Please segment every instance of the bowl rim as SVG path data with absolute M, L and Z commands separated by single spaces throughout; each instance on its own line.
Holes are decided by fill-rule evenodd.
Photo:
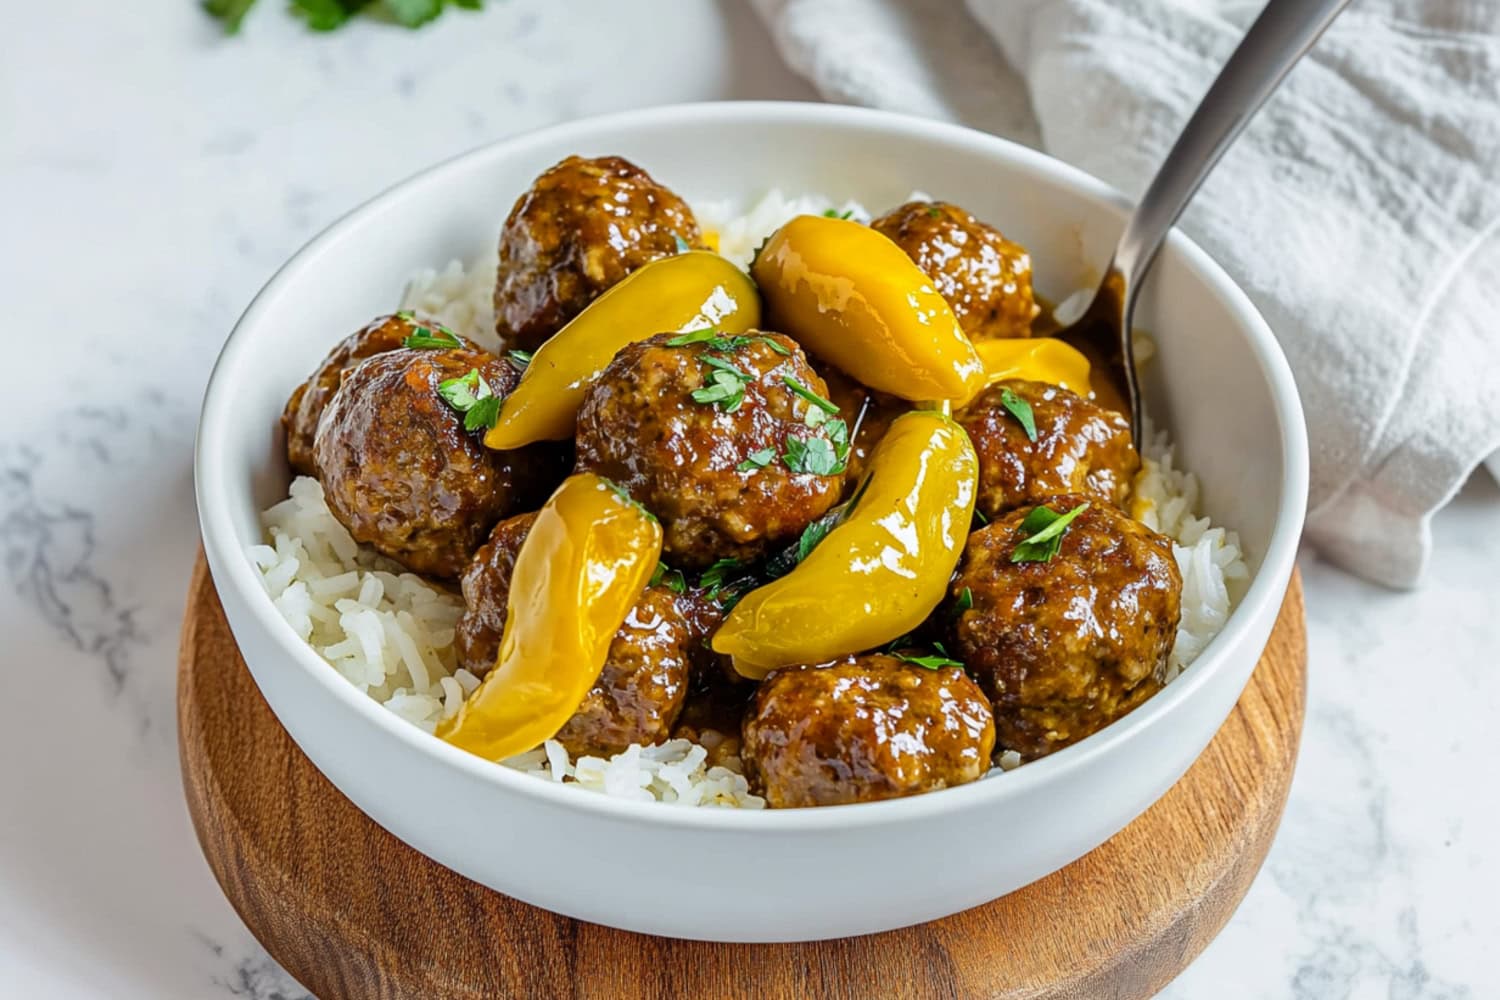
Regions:
M 221 440 L 232 419 L 224 386 L 239 377 L 261 318 L 284 291 L 303 279 L 363 218 L 489 160 L 523 154 L 529 148 L 556 143 L 587 143 L 595 130 L 735 123 L 771 129 L 787 125 L 861 128 L 901 139 L 961 146 L 995 163 L 1002 172 L 1032 173 L 1071 189 L 1119 218 L 1121 228 L 1133 204 L 1115 189 L 1081 170 L 1028 147 L 960 125 L 892 112 L 813 102 L 744 101 L 672 104 L 599 115 L 511 135 L 443 160 L 393 184 L 333 221 L 285 262 L 253 298 L 225 341 L 206 384 L 195 446 L 195 494 L 202 538 L 216 587 L 231 589 L 289 661 L 284 669 L 305 670 L 329 694 L 405 748 L 493 787 L 498 794 L 515 794 L 564 811 L 675 828 L 785 834 L 914 821 L 997 803 L 1086 767 L 1176 711 L 1219 671 L 1258 621 L 1275 616 L 1294 565 L 1307 500 L 1308 454 L 1304 417 L 1292 372 L 1271 330 L 1248 297 L 1206 252 L 1175 228 L 1162 249 L 1177 256 L 1233 312 L 1272 394 L 1284 457 L 1273 530 L 1259 569 L 1223 627 L 1184 674 L 1130 714 L 1075 744 L 1018 769 L 931 794 L 830 808 L 759 810 L 674 807 L 664 803 L 621 799 L 568 787 L 489 762 L 443 742 L 394 714 L 346 681 L 291 629 L 274 607 L 236 536 L 228 499 L 247 487 L 247 475 L 234 476 Z

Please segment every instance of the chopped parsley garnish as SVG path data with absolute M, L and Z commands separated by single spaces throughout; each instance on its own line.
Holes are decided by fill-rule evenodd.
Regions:
M 737 465 L 736 470 L 742 472 L 752 472 L 764 468 L 777 457 L 775 450 L 770 448 L 765 448 L 752 453 L 743 461 Z
M 477 369 L 471 369 L 466 375 L 444 380 L 438 384 L 438 393 L 452 409 L 464 416 L 464 429 L 471 432 L 493 428 L 499 416 L 501 397 L 497 396 Z
M 746 379 L 739 374 L 721 370 L 713 372 L 710 384 L 692 391 L 691 398 L 701 404 L 717 404 L 722 412 L 729 413 L 735 412 L 743 405 Z
M 676 249 L 679 254 L 688 252 L 692 249 L 689 243 L 682 237 L 678 234 L 674 232 L 673 237 Z
M 971 588 L 966 586 L 961 592 L 959 597 L 955 605 L 953 614 L 955 618 L 973 607 L 973 597 Z
M 838 407 L 830 401 L 818 395 L 792 375 L 783 375 L 783 382 L 792 391 L 828 415 L 837 415 L 839 411 Z
M 754 380 L 752 376 L 729 362 L 706 353 L 700 359 L 701 363 L 713 369 L 727 373 L 744 382 L 748 382 Z
M 1062 538 L 1068 527 L 1090 504 L 1086 502 L 1066 513 L 1060 514 L 1043 505 L 1034 508 L 1021 523 L 1020 530 L 1028 536 L 1014 547 L 1011 557 L 1012 563 L 1031 562 L 1048 562 L 1058 554 Z
M 902 661 L 931 670 L 936 670 L 949 667 L 964 667 L 963 663 L 950 657 L 944 653 L 938 653 L 922 656 L 916 656 L 905 653 L 898 652 L 893 654 Z
M 641 503 L 633 498 L 624 487 L 610 479 L 601 476 L 600 478 L 607 489 L 629 506 L 634 508 L 650 521 L 659 523 L 655 515 Z
M 531 352 L 518 349 L 514 349 L 507 352 L 507 357 L 514 367 L 523 372 L 524 372 L 531 362 L 533 356 Z
M 989 517 L 983 513 L 980 509 L 976 507 L 973 512 L 973 518 L 978 522 L 980 526 L 987 526 L 990 522 Z
M 422 325 L 414 325 L 412 332 L 402 340 L 403 347 L 411 349 L 457 349 L 463 346 L 462 341 L 449 329 L 441 324 L 434 324 L 435 329 Z M 401 314 L 400 318 L 412 323 L 410 314 Z
M 745 591 L 757 581 L 751 570 L 739 561 L 732 558 L 720 558 L 702 573 L 699 579 L 699 587 L 704 590 L 705 596 L 727 609 L 737 602 Z
M 784 463 L 793 473 L 827 476 L 837 475 L 844 470 L 845 464 L 839 457 L 832 441 L 823 435 L 806 438 L 789 437 L 786 442 L 786 450 L 783 455 Z
M 681 570 L 674 569 L 659 561 L 655 570 L 649 582 L 649 586 L 665 586 L 674 593 L 681 594 L 686 592 L 687 586 L 685 577 Z
M 371 11 L 408 28 L 418 28 L 438 17 L 448 5 L 470 10 L 481 10 L 484 0 L 364 0 L 290 0 L 290 11 L 302 19 L 312 31 L 327 32 L 340 28 L 361 11 Z M 202 0 L 202 7 L 211 16 L 221 21 L 227 34 L 237 33 L 245 16 L 257 0 Z
M 937 219 L 942 218 L 942 211 L 934 204 L 929 203 L 926 209 L 926 213 L 930 218 Z
M 1033 410 L 1030 404 L 1007 386 L 1001 389 L 1001 403 L 1005 410 L 1011 414 L 1022 427 L 1029 441 L 1036 443 L 1038 437 Z
M 707 350 L 723 353 L 730 353 L 756 342 L 762 343 L 777 353 L 788 357 L 792 352 L 773 337 L 765 335 L 726 335 L 711 326 L 681 334 L 666 341 L 666 347 L 681 347 L 699 343 L 704 344 Z
M 829 208 L 822 213 L 824 217 L 845 220 L 852 218 L 853 213 L 853 209 L 847 209 L 841 212 L 833 208 Z

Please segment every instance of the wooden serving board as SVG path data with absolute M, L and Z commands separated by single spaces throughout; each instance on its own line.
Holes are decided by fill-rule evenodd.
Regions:
M 201 555 L 190 592 L 179 660 L 178 699 L 180 752 L 187 802 L 206 858 L 233 906 L 273 956 L 322 1000 L 537 998 L 932 998 L 1119 999 L 1148 998 L 1177 975 L 1220 930 L 1247 891 L 1277 828 L 1291 780 L 1305 708 L 1306 649 L 1300 580 L 1293 578 L 1272 638 L 1242 698 L 1205 753 L 1167 795 L 1107 844 L 1051 876 L 992 903 L 928 924 L 866 937 L 792 945 L 725 945 L 642 936 L 559 917 L 473 883 L 415 852 L 368 819 L 314 768 L 271 714 L 238 653 Z

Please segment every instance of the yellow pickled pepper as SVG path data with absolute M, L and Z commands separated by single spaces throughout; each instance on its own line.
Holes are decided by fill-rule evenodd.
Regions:
M 505 399 L 496 425 L 485 434 L 485 445 L 495 449 L 513 449 L 542 440 L 565 440 L 574 434 L 578 409 L 588 388 L 623 346 L 663 332 L 682 332 L 710 326 L 733 335 L 755 328 L 760 322 L 760 301 L 754 284 L 742 270 L 713 252 L 691 251 L 647 263 L 613 286 L 534 352 L 516 389 Z
M 500 760 L 531 749 L 557 733 L 599 677 L 616 632 L 650 580 L 660 558 L 662 535 L 660 524 L 640 506 L 620 496 L 613 485 L 591 472 L 570 475 L 542 508 L 517 555 L 509 591 L 504 632 L 496 664 L 455 716 L 438 724 L 438 737 L 489 760 Z
M 736 671 L 757 680 L 779 666 L 818 662 L 878 647 L 917 628 L 941 601 L 968 536 L 977 489 L 978 459 L 965 431 L 949 417 L 931 410 L 916 410 L 897 418 L 870 458 L 869 481 L 848 513 L 792 572 L 747 594 L 736 604 L 712 639 L 712 649 L 731 656 Z

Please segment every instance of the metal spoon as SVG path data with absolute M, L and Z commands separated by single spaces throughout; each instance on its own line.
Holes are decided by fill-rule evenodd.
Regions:
M 1207 175 L 1258 109 L 1350 0 L 1269 0 L 1195 111 L 1130 218 L 1098 289 L 1081 315 L 1055 335 L 1102 362 L 1112 382 L 1128 405 L 1134 441 L 1140 441 L 1142 411 L 1131 333 L 1136 294 L 1166 236 Z

